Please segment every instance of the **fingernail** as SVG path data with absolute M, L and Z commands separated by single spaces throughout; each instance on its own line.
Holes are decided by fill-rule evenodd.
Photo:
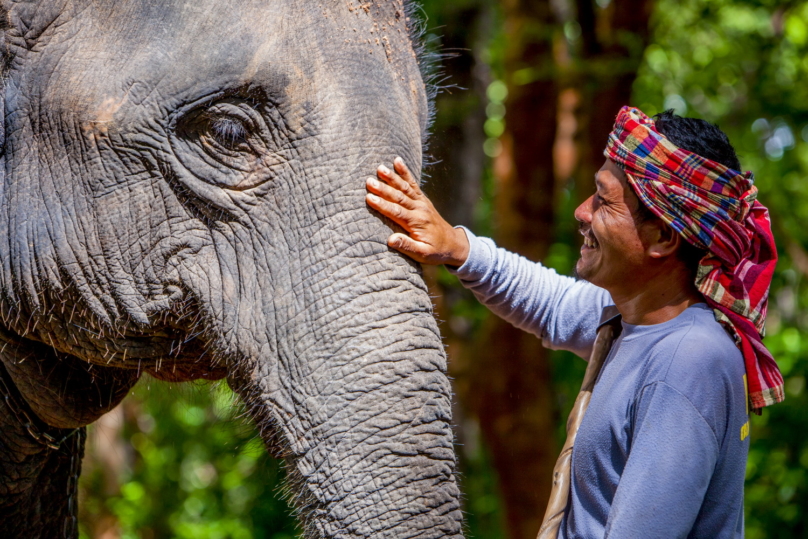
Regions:
M 377 187 L 379 186 L 379 182 L 374 178 L 368 178 L 367 183 L 369 185 L 373 187 Z
M 374 202 L 378 202 L 379 200 L 379 199 L 376 195 L 370 194 L 367 195 L 369 201 Z
M 395 156 L 394 162 L 401 165 L 404 165 L 404 162 L 402 158 L 398 156 L 396 158 Z
M 384 174 L 389 174 L 392 172 L 384 165 L 380 165 L 378 169 L 380 171 Z

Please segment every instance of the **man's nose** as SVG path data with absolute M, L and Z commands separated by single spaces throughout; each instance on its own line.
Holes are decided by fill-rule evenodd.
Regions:
M 592 211 L 592 204 L 594 195 L 592 195 L 578 206 L 574 212 L 574 216 L 577 221 L 581 223 L 591 223 Z

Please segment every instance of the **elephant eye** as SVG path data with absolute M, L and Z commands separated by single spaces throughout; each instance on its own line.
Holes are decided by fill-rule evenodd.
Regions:
M 205 101 L 190 104 L 176 112 L 168 123 L 168 134 L 173 153 L 182 165 L 197 178 L 209 184 L 240 190 L 253 188 L 267 181 L 272 176 L 272 168 L 282 162 L 278 145 L 280 138 L 278 134 L 282 121 L 275 108 L 260 100 L 235 97 L 226 97 L 213 102 Z
M 247 102 L 231 99 L 218 102 L 210 106 L 193 111 L 178 121 L 177 132 L 182 138 L 192 144 L 198 145 L 203 152 L 215 160 L 229 166 L 234 166 L 236 161 L 257 156 L 265 150 L 261 134 L 265 124 L 259 113 Z

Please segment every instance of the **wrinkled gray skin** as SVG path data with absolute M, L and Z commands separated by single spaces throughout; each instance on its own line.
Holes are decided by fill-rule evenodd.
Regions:
M 385 246 L 391 227 L 366 207 L 364 182 L 377 165 L 399 154 L 409 163 L 420 163 L 428 105 L 401 0 L 379 2 L 288 0 L 43 0 L 6 3 L 3 178 L 0 184 L 0 344 L 3 376 L 23 403 L 57 435 L 88 424 L 116 405 L 143 373 L 171 381 L 224 377 L 246 402 L 272 454 L 287 459 L 294 497 L 309 537 L 461 537 L 461 525 L 450 425 L 450 391 L 442 345 L 418 267 Z M 60 538 L 65 515 L 70 449 L 50 450 L 33 441 L 5 406 L 0 407 L 0 538 Z

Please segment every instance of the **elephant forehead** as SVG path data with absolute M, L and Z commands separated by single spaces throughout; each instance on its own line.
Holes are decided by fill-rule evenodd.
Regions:
M 382 2 L 309 2 L 289 0 L 223 2 L 219 0 L 183 0 L 152 2 L 127 0 L 90 3 L 85 9 L 54 15 L 55 22 L 40 35 L 36 59 L 25 63 L 26 76 L 18 82 L 25 93 L 27 87 L 49 110 L 80 117 L 86 125 L 107 129 L 133 109 L 140 115 L 144 104 L 166 111 L 210 92 L 240 85 L 258 86 L 279 99 L 292 98 L 296 103 L 320 106 L 331 97 L 337 105 L 355 99 L 395 107 L 397 116 L 406 113 L 425 123 L 426 100 L 401 0 Z

